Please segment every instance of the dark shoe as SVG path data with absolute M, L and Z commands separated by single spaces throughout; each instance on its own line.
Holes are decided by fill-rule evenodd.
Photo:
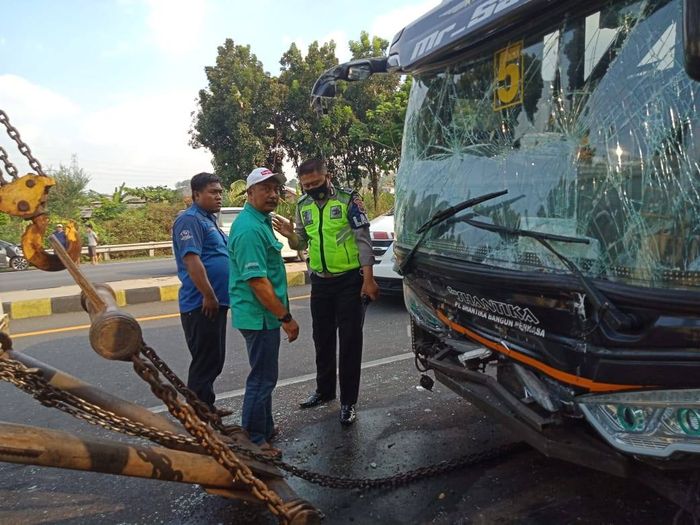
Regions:
M 216 414 L 221 418 L 227 417 L 232 415 L 234 411 L 227 409 L 215 407 L 217 408 L 214 409 Z
M 278 426 L 276 424 L 273 428 L 272 432 L 269 436 L 267 440 L 269 442 L 271 442 L 275 440 L 279 435 L 280 430 Z
M 340 412 L 340 420 L 341 424 L 346 425 L 350 425 L 354 423 L 356 419 L 356 412 L 355 405 L 342 405 Z
M 311 408 L 331 400 L 335 399 L 335 396 L 330 397 L 326 396 L 322 396 L 319 392 L 313 392 L 307 399 L 299 404 L 300 408 Z

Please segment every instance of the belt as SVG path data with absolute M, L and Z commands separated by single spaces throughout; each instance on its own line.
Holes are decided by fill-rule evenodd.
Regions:
M 360 269 L 358 268 L 359 269 L 355 269 L 344 272 L 336 273 L 324 272 L 320 272 L 312 271 L 311 273 L 315 276 L 325 279 L 336 278 L 356 271 Z

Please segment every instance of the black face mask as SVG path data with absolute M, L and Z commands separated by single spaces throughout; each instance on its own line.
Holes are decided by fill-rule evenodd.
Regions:
M 322 201 L 326 199 L 329 194 L 329 190 L 328 185 L 329 184 L 325 183 L 315 188 L 312 188 L 305 190 L 306 194 L 310 196 L 314 201 Z

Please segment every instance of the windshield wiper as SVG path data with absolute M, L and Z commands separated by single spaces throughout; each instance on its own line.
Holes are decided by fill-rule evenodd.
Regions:
M 424 240 L 428 232 L 435 226 L 444 222 L 459 212 L 491 199 L 507 194 L 508 190 L 500 191 L 487 194 L 481 196 L 468 199 L 456 205 L 435 213 L 432 217 L 417 229 L 416 233 L 421 235 L 398 267 L 398 274 L 405 275 L 406 269 L 416 253 L 418 248 Z
M 636 317 L 622 312 L 593 284 L 592 280 L 585 276 L 577 265 L 550 245 L 548 241 L 553 241 L 584 244 L 590 244 L 590 239 L 565 236 L 528 230 L 523 230 L 472 220 L 473 214 L 460 220 L 477 228 L 497 233 L 503 233 L 518 236 L 531 238 L 537 241 L 561 261 L 579 281 L 599 317 L 605 319 L 614 330 L 629 330 L 635 328 L 639 324 Z

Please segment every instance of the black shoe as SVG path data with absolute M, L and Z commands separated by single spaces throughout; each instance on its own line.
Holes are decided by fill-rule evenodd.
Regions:
M 342 425 L 350 425 L 354 423 L 356 419 L 356 412 L 355 405 L 342 405 L 340 412 L 340 421 Z
M 313 392 L 307 399 L 299 404 L 300 408 L 311 408 L 331 400 L 335 399 L 335 396 L 324 396 L 317 392 Z

